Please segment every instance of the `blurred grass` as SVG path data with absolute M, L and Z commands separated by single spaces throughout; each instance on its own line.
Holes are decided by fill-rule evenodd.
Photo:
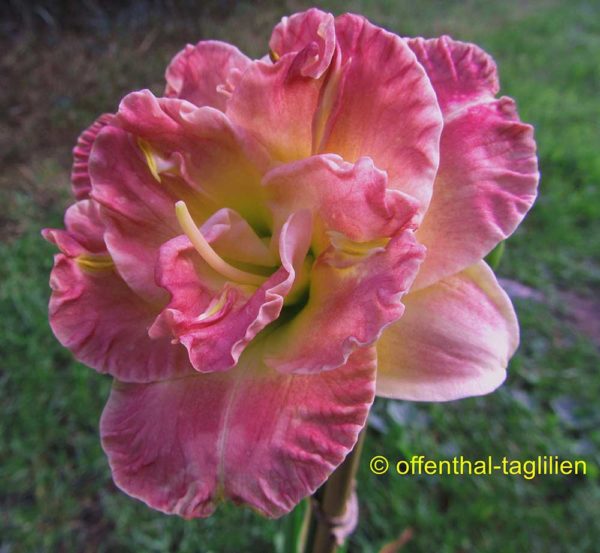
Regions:
M 529 217 L 509 242 L 498 273 L 542 290 L 550 300 L 543 304 L 522 300 L 516 302 L 522 328 L 522 346 L 511 364 L 507 384 L 490 396 L 440 405 L 377 401 L 361 469 L 359 488 L 362 517 L 348 550 L 372 553 L 410 527 L 415 535 L 402 552 L 597 552 L 600 535 L 600 409 L 599 348 L 571 322 L 561 291 L 567 290 L 591 302 L 600 288 L 600 101 L 600 5 L 592 1 L 483 2 L 425 1 L 363 1 L 317 3 L 336 12 L 354 10 L 403 35 L 436 36 L 443 33 L 482 45 L 498 61 L 503 93 L 516 97 L 523 120 L 535 124 L 542 171 L 541 195 Z M 152 551 L 209 552 L 272 551 L 282 524 L 264 520 L 250 512 L 226 506 L 208 520 L 186 522 L 156 513 L 115 490 L 99 444 L 97 425 L 110 381 L 75 363 L 53 337 L 47 325 L 48 276 L 54 250 L 38 237 L 41 226 L 59 226 L 68 197 L 69 152 L 79 131 L 102 111 L 114 110 L 121 96 L 131 89 L 149 87 L 159 93 L 165 64 L 184 43 L 210 37 L 232 41 L 254 57 L 265 52 L 270 28 L 281 16 L 309 5 L 301 1 L 229 4 L 229 14 L 219 10 L 159 23 L 146 13 L 140 26 L 127 28 L 128 20 L 83 33 L 53 28 L 42 36 L 18 35 L 5 42 L 0 67 L 12 85 L 0 90 L 0 233 L 0 335 L 2 355 L 0 359 L 0 552 L 61 551 Z M 368 459 L 375 453 L 395 459 L 421 453 L 429 458 L 505 456 L 525 459 L 547 454 L 588 460 L 587 477 L 538 477 L 530 482 L 516 477 L 375 477 L 368 472 Z

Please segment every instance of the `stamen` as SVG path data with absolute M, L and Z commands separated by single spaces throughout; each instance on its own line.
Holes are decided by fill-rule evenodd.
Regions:
M 159 182 L 162 182 L 158 171 L 158 166 L 151 147 L 144 139 L 138 138 L 137 142 L 144 155 L 149 169 L 153 177 Z
M 386 247 L 391 238 L 385 237 L 363 242 L 359 242 L 351 240 L 343 234 L 336 231 L 328 231 L 327 234 L 333 246 L 339 251 L 352 256 L 367 256 L 373 253 L 380 252 Z
M 326 138 L 325 131 L 328 121 L 332 113 L 342 76 L 341 65 L 339 54 L 335 54 L 330 67 L 324 78 L 324 83 L 320 93 L 319 103 L 313 120 L 312 143 L 312 154 L 320 153 L 323 148 L 323 142 Z M 352 60 L 348 60 L 348 64 Z
M 266 279 L 265 277 L 240 270 L 224 261 L 211 247 L 197 227 L 192 218 L 184 201 L 178 201 L 175 205 L 176 215 L 181 228 L 188 237 L 197 251 L 207 263 L 212 268 L 220 274 L 237 283 L 258 286 L 262 285 Z
M 228 298 L 228 291 L 224 290 L 218 298 L 214 298 L 210 303 L 204 312 L 199 315 L 195 320 L 197 322 L 203 321 L 212 317 L 222 310 L 225 305 Z
M 79 267 L 85 269 L 92 271 L 97 271 L 111 269 L 114 267 L 114 263 L 112 259 L 109 255 L 89 255 L 83 254 L 76 257 L 75 260 Z
M 269 52 L 269 56 L 272 62 L 275 63 L 280 59 L 280 56 L 274 50 L 270 49 Z

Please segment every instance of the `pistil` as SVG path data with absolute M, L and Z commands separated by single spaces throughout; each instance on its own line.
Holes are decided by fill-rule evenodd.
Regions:
M 196 250 L 210 267 L 225 277 L 236 283 L 256 286 L 260 286 L 265 282 L 266 278 L 262 276 L 241 270 L 229 264 L 218 255 L 210 245 L 195 224 L 184 201 L 178 201 L 175 205 L 176 215 L 179 223 L 183 231 L 187 236 Z

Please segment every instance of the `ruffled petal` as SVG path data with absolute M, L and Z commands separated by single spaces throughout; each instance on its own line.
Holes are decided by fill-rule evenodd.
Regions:
M 265 356 L 266 364 L 284 373 L 311 373 L 329 370 L 344 364 L 351 352 L 360 347 L 371 344 L 378 339 L 384 327 L 396 320 L 402 315 L 404 308 L 401 299 L 411 286 L 425 251 L 417 244 L 411 231 L 402 231 L 389 240 L 361 243 L 341 239 L 317 258 L 310 273 L 310 290 L 307 303 L 299 313 L 269 336 Z
M 303 52 L 299 71 L 301 75 L 317 79 L 322 76 L 329 67 L 334 53 L 336 43 L 334 17 L 329 13 L 322 12 L 314 7 L 304 12 L 297 13 L 289 17 L 284 17 L 274 29 L 269 42 L 272 57 L 276 60 L 289 53 Z
M 149 301 L 165 301 L 165 292 L 155 284 L 154 274 L 157 253 L 160 245 L 181 232 L 176 218 L 174 205 L 179 199 L 191 197 L 192 191 L 177 178 L 163 178 L 159 183 L 152 175 L 143 154 L 134 137 L 122 129 L 109 126 L 99 134 L 90 162 L 90 172 L 93 184 L 92 197 L 106 208 L 103 215 L 106 230 L 105 239 L 110 254 L 120 274 L 134 291 Z
M 447 36 L 434 39 L 413 38 L 406 41 L 416 55 L 418 60 L 425 69 L 437 96 L 444 118 L 448 118 L 457 110 L 469 104 L 492 100 L 499 91 L 499 86 L 496 65 L 493 59 L 484 51 L 476 45 L 453 40 Z
M 130 287 L 149 301 L 165 301 L 164 291 L 155 284 L 154 269 L 160 244 L 182 233 L 175 215 L 175 202 L 185 200 L 195 220 L 201 223 L 222 206 L 228 206 L 238 210 L 252 224 L 259 228 L 267 227 L 269 218 L 261 200 L 260 171 L 245 154 L 248 144 L 230 124 L 223 114 L 212 108 L 198 108 L 186 101 L 175 99 L 158 99 L 148 92 L 132 93 L 123 100 L 117 116 L 121 128 L 109 127 L 99 134 L 90 160 L 90 171 L 93 187 L 92 196 L 105 206 L 106 243 L 119 271 Z
M 436 179 L 434 197 L 423 222 L 417 232 L 417 239 L 427 247 L 428 253 L 415 283 L 415 289 L 423 288 L 470 265 L 483 258 L 500 242 L 512 234 L 534 202 L 538 180 L 536 149 L 532 127 L 519 121 L 513 101 L 506 97 L 495 101 L 466 107 L 459 115 L 446 123 L 441 144 L 442 162 Z
M 88 168 L 88 162 L 92 147 L 97 135 L 103 127 L 114 121 L 114 115 L 110 114 L 103 114 L 89 127 L 79 136 L 77 143 L 73 151 L 73 163 L 71 175 L 72 190 L 76 199 L 80 200 L 88 197 L 91 190 L 91 185 Z
M 76 202 L 67 209 L 64 220 L 66 230 L 56 229 L 43 229 L 42 234 L 46 240 L 56 245 L 62 252 L 71 257 L 88 254 L 106 254 L 106 247 L 104 241 L 104 227 L 101 217 L 101 207 L 94 201 L 89 199 Z
M 209 106 L 225 112 L 226 102 L 233 89 L 233 82 L 247 67 L 252 62 L 235 47 L 227 43 L 212 40 L 199 42 L 194 46 L 189 44 L 173 58 L 166 71 L 166 85 L 165 96 L 184 99 L 198 106 Z
M 369 158 L 361 158 L 354 164 L 345 162 L 338 156 L 330 154 L 317 156 L 279 166 L 265 175 L 263 182 L 269 206 L 273 212 L 275 229 L 280 227 L 289 213 L 304 209 L 310 210 L 315 216 L 315 228 L 313 232 L 313 249 L 318 255 L 329 242 L 328 233 L 332 231 L 342 234 L 348 239 L 359 243 L 392 236 L 403 228 L 408 228 L 419 204 L 412 198 L 387 187 L 387 175 L 375 167 Z
M 278 517 L 288 512 L 304 497 L 314 492 L 341 462 L 354 445 L 366 419 L 374 395 L 375 361 L 372 349 L 355 352 L 344 367 L 331 372 L 308 376 L 289 376 L 270 371 L 262 364 L 259 352 L 246 351 L 235 369 L 225 373 L 206 374 L 147 385 L 115 384 L 101 420 L 102 445 L 109 459 L 114 481 L 123 491 L 160 511 L 189 518 L 210 516 L 220 500 L 227 499 L 250 507 L 269 517 Z
M 63 254 L 57 255 L 50 279 L 52 291 L 49 306 L 49 316 L 51 328 L 61 344 L 71 350 L 77 359 L 102 373 L 108 373 L 128 382 L 147 382 L 194 372 L 184 348 L 165 338 L 153 340 L 148 336 L 148 329 L 164 305 L 144 301 L 129 288 L 119 275 L 104 242 L 103 208 L 90 198 L 70 206 L 65 215 L 65 230 L 44 229 L 42 233 L 47 240 L 57 245 Z
M 510 300 L 498 284 L 492 270 L 482 261 L 462 272 L 442 280 L 432 286 L 406 295 L 404 300 L 406 308 L 402 318 L 387 328 L 377 344 L 378 358 L 377 395 L 404 400 L 427 401 L 445 401 L 490 393 L 505 380 L 507 363 L 517 347 L 519 339 L 518 323 Z
M 292 288 L 298 271 L 309 247 L 311 222 L 310 214 L 305 211 L 291 215 L 283 226 L 279 240 L 281 266 L 258 288 L 239 285 L 230 282 L 208 266 L 192 246 L 186 237 L 179 237 L 166 243 L 161 249 L 157 280 L 171 295 L 171 301 L 150 330 L 152 336 L 172 335 L 186 347 L 193 366 L 200 372 L 224 371 L 235 365 L 244 349 L 259 332 L 279 316 L 286 296 Z M 216 245 L 220 241 L 230 242 L 225 237 L 232 228 L 223 226 L 214 233 L 215 226 L 204 225 L 201 232 Z M 258 239 L 249 228 L 242 236 L 238 231 L 239 248 Z M 229 252 L 235 254 L 230 243 Z M 234 227 L 233 232 L 241 230 Z
M 433 182 L 438 165 L 438 151 L 442 120 L 435 94 L 425 72 L 406 43 L 397 36 L 373 25 L 360 16 L 346 14 L 337 18 L 335 22 L 337 41 L 341 54 L 335 97 L 318 151 L 336 153 L 348 161 L 355 162 L 361 155 L 372 158 L 376 166 L 388 173 L 390 186 L 413 196 L 421 202 L 421 210 L 425 211 L 431 196 Z
M 263 205 L 260 179 L 269 162 L 266 152 L 244 129 L 237 127 L 221 112 L 210 107 L 198 107 L 184 100 L 172 98 L 156 98 L 148 90 L 129 94 L 121 102 L 117 116 L 120 125 L 134 136 L 143 140 L 145 145 L 145 155 L 154 162 L 159 179 L 173 175 L 182 178 L 196 195 L 196 201 L 191 204 L 186 200 L 191 211 L 206 213 L 210 215 L 224 206 L 235 210 L 254 226 L 258 227 L 268 221 L 268 213 Z
M 514 231 L 533 203 L 539 178 L 533 128 L 520 122 L 514 102 L 506 97 L 495 100 L 498 82 L 493 61 L 479 48 L 443 37 L 435 40 L 413 39 L 409 43 L 426 69 L 438 96 L 443 111 L 445 123 L 440 146 L 440 165 L 434 188 L 433 198 L 424 220 L 417 233 L 418 240 L 427 247 L 428 252 L 415 283 L 415 290 L 425 287 L 445 277 L 460 271 L 481 259 Z
M 388 189 L 386 174 L 375 168 L 370 158 L 360 158 L 356 164 L 344 162 L 339 156 L 321 155 L 275 168 L 265 176 L 263 182 L 270 205 L 274 212 L 275 228 L 286 212 L 308 208 L 315 216 L 311 254 L 318 256 L 309 273 L 310 286 L 307 303 L 290 321 L 279 328 L 269 338 L 266 353 L 266 364 L 283 372 L 316 372 L 341 366 L 355 348 L 371 344 L 376 340 L 385 326 L 401 316 L 403 309 L 401 298 L 413 281 L 425 251 L 415 241 L 409 230 L 419 202 L 397 190 Z
M 277 63 L 255 61 L 245 72 L 228 103 L 226 113 L 234 123 L 249 130 L 253 135 L 268 151 L 272 159 L 279 161 L 290 161 L 305 158 L 311 154 L 312 144 L 312 122 L 317 110 L 322 80 L 303 76 L 299 73 L 302 63 L 297 63 L 298 53 L 285 54 Z
M 59 253 L 56 257 L 50 280 L 52 291 L 49 307 L 50 324 L 55 335 L 62 345 L 70 349 L 78 360 L 102 373 L 108 373 L 124 381 L 133 382 L 148 382 L 190 373 L 193 369 L 189 363 L 185 349 L 179 345 L 174 345 L 166 338 L 151 340 L 146 332 L 157 314 L 157 307 L 144 301 L 133 293 L 115 271 L 110 259 L 86 258 L 71 258 Z

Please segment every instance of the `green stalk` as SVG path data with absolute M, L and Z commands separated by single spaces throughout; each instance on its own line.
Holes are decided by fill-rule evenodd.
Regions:
M 311 540 L 312 544 L 305 551 L 313 553 L 336 553 L 339 549 L 336 543 L 335 537 L 332 533 L 329 521 L 341 518 L 345 513 L 351 497 L 364 441 L 366 434 L 366 426 L 361 432 L 354 448 L 348 455 L 342 464 L 337 468 L 319 491 L 317 502 L 319 509 L 319 516 L 314 516 L 314 529 Z

